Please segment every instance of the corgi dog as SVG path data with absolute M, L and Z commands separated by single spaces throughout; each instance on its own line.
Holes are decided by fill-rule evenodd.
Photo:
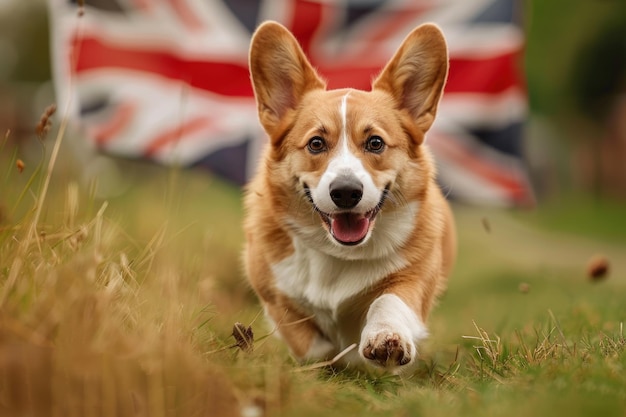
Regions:
M 423 24 L 412 31 L 373 82 L 371 92 L 352 89 L 328 90 L 291 33 L 277 22 L 264 22 L 256 31 L 251 42 L 249 63 L 260 122 L 270 139 L 257 172 L 246 189 L 244 226 L 246 239 L 244 260 L 247 276 L 269 319 L 296 358 L 301 361 L 327 360 L 356 344 L 340 361 L 345 366 L 382 368 L 396 374 L 413 368 L 418 353 L 417 346 L 428 334 L 425 322 L 437 297 L 444 289 L 456 255 L 456 234 L 451 211 L 436 182 L 434 164 L 424 139 L 434 120 L 448 71 L 448 51 L 442 32 L 433 24 Z

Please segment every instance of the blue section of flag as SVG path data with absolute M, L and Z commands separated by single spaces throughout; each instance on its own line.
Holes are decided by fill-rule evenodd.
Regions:
M 218 150 L 204 157 L 192 165 L 198 167 L 210 169 L 214 173 L 238 185 L 244 185 L 247 179 L 245 168 L 247 164 L 250 139 L 246 139 L 233 146 L 225 146 Z
M 509 0 L 494 0 L 484 9 L 479 11 L 469 22 L 471 24 L 480 24 L 499 23 L 510 24 L 515 22 L 516 2 Z
M 254 0 L 223 0 L 223 4 L 228 8 L 244 27 L 245 26 L 252 35 L 258 24 L 261 2 Z
M 523 154 L 523 145 L 524 121 L 518 121 L 500 128 L 477 128 L 469 130 L 471 134 L 477 138 L 483 145 L 510 156 L 514 157 L 518 157 Z

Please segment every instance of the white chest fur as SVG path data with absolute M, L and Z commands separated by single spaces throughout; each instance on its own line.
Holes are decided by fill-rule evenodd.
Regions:
M 271 266 L 278 289 L 315 315 L 317 323 L 329 336 L 333 337 L 337 312 L 344 301 L 356 295 L 380 281 L 390 274 L 399 270 L 406 266 L 406 262 L 398 250 L 406 241 L 414 227 L 417 204 L 409 204 L 391 212 L 381 213 L 370 240 L 362 247 L 346 248 L 337 246 L 330 239 L 320 238 L 319 233 L 326 233 L 320 225 L 314 230 L 303 230 L 293 235 L 294 254 Z
M 272 267 L 278 289 L 296 300 L 301 300 L 317 308 L 329 310 L 335 310 L 345 300 L 355 295 L 379 281 L 389 274 L 398 270 L 406 265 L 400 254 L 394 253 L 384 259 L 364 260 L 343 260 L 308 247 L 302 242 L 296 238 L 294 243 L 296 247 L 295 253 Z

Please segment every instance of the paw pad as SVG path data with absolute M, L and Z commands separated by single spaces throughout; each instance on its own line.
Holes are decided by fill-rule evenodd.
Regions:
M 391 366 L 400 366 L 408 364 L 411 360 L 411 354 L 408 347 L 399 335 L 395 334 L 388 334 L 384 335 L 378 335 L 373 339 L 363 348 L 362 353 L 365 358 L 373 361 L 384 367 Z

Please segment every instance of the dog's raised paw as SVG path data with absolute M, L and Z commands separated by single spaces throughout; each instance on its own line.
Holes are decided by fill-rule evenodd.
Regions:
M 402 338 L 402 337 L 395 333 L 379 333 L 369 340 L 362 349 L 361 352 L 365 359 L 370 360 L 383 367 L 393 367 L 407 365 L 412 361 L 413 353 L 414 349 L 411 342 Z

